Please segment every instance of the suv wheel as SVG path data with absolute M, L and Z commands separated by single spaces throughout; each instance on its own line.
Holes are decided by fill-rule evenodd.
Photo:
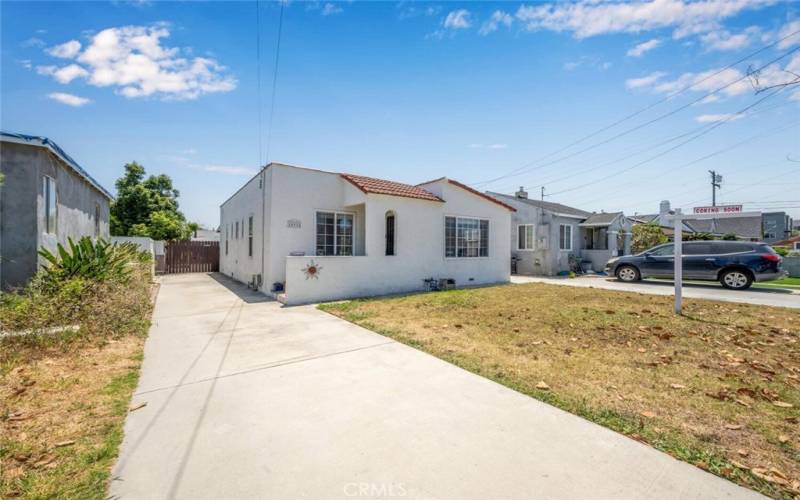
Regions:
M 620 280 L 624 282 L 634 282 L 640 280 L 640 274 L 637 268 L 633 266 L 629 265 L 623 265 L 618 268 L 616 272 L 616 277 Z
M 723 287 L 736 290 L 744 290 L 748 288 L 752 285 L 753 279 L 749 272 L 738 269 L 732 269 L 734 270 L 729 270 L 722 273 L 719 280 Z

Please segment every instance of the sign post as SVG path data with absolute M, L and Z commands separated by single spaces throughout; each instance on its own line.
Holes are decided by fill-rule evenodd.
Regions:
M 682 226 L 682 214 L 681 209 L 676 209 L 674 216 L 674 266 L 674 309 L 676 315 L 682 315 Z

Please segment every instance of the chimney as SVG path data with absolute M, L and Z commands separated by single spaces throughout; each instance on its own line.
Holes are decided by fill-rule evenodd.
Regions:
M 660 206 L 659 213 L 661 215 L 669 214 L 671 210 L 670 204 L 669 200 L 664 200 L 660 202 Z
M 528 199 L 528 193 L 525 191 L 523 186 L 520 186 L 520 189 L 515 194 L 516 197 L 522 199 Z

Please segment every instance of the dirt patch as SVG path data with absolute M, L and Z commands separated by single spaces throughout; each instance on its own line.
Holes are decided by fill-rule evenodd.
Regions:
M 672 298 L 603 290 L 574 288 L 536 283 L 348 302 L 320 306 L 333 314 L 433 354 L 455 364 L 646 443 L 711 472 L 776 498 L 792 498 L 800 492 L 800 312 L 785 309 L 686 299 L 684 316 L 678 317 L 672 313 Z
M 1 319 L 15 327 L 12 331 L 40 330 L 66 317 L 70 323 L 79 325 L 78 329 L 67 329 L 57 334 L 26 334 L 0 339 L 0 498 L 105 498 L 110 471 L 122 439 L 122 429 L 131 395 L 136 387 L 151 310 L 149 273 L 136 275 L 130 283 L 81 288 L 81 300 L 70 304 L 70 315 L 52 315 L 64 307 L 63 303 L 43 303 L 45 299 L 34 297 L 6 302 L 0 310 Z M 31 314 L 40 314 L 27 320 L 22 307 Z

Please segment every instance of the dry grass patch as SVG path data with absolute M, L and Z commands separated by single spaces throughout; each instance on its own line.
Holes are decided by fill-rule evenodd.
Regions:
M 149 272 L 142 268 L 127 284 L 81 283 L 70 289 L 68 296 L 7 298 L 0 308 L 0 325 L 7 331 L 47 331 L 60 324 L 79 325 L 77 330 L 68 329 L 56 334 L 41 333 L 0 338 L 0 487 L 0 498 L 105 498 L 108 479 L 122 439 L 122 429 L 131 395 L 136 386 L 151 309 Z
M 672 299 L 668 297 L 534 283 L 328 304 L 320 307 L 343 318 L 433 354 L 452 363 L 661 449 L 676 457 L 775 498 L 791 498 L 800 493 L 800 312 L 786 309 L 686 299 L 683 317 L 672 315 Z

